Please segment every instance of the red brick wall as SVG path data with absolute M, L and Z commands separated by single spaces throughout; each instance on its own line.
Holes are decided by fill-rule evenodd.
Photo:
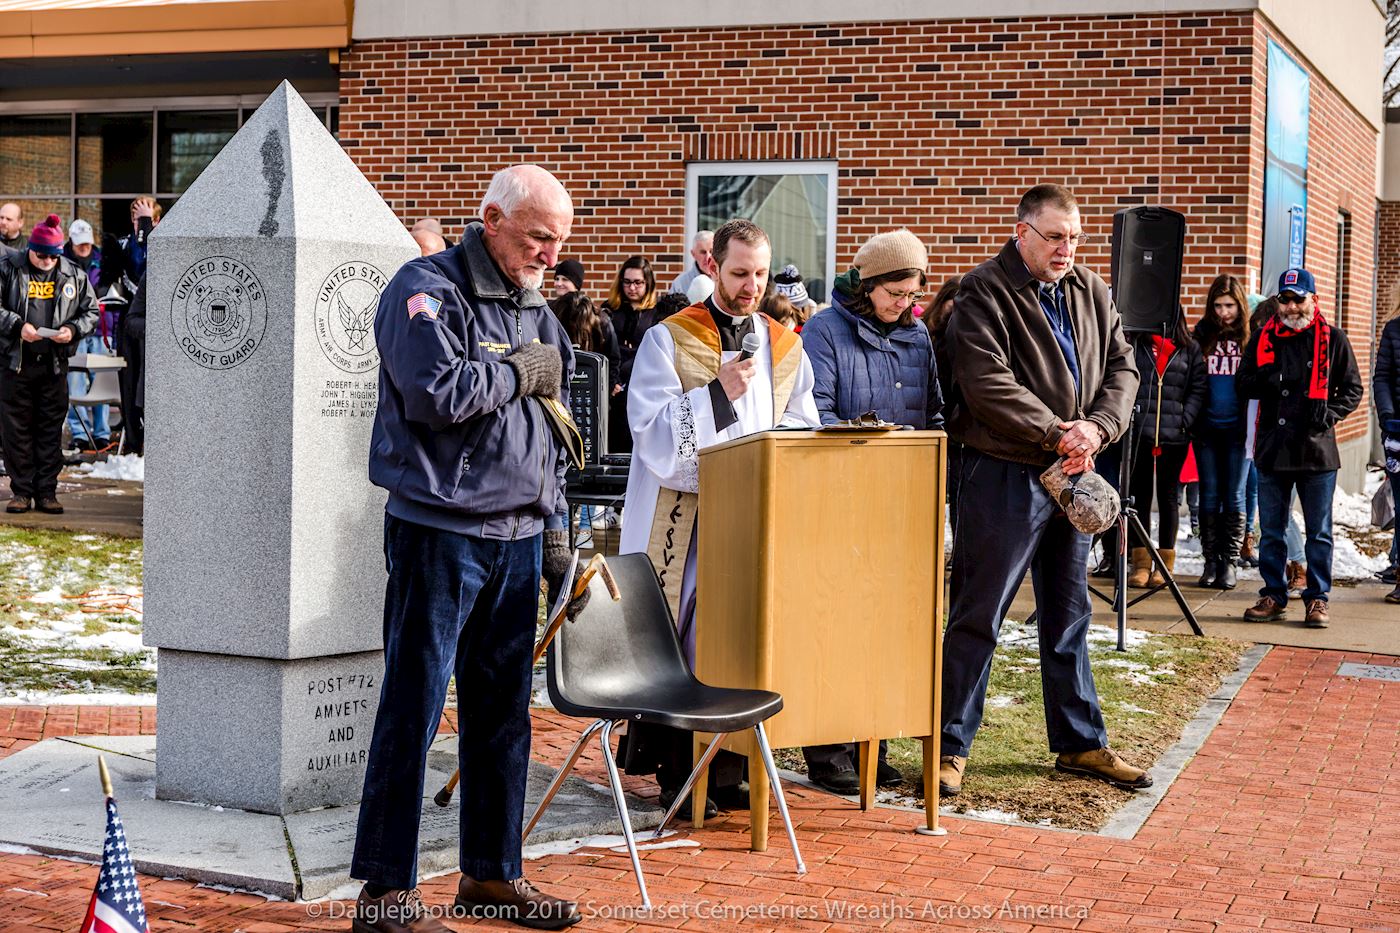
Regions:
M 574 196 L 578 215 L 566 253 L 587 265 L 589 294 L 602 296 L 620 261 L 637 252 L 651 257 L 663 282 L 685 267 L 685 166 L 688 159 L 839 159 L 838 272 L 871 233 L 907 225 L 929 245 L 934 279 L 966 270 L 996 250 L 1009 233 L 1017 198 L 1039 180 L 1068 184 L 1079 198 L 1086 230 L 1099 240 L 1079 256 L 1107 278 L 1112 213 L 1122 207 L 1152 202 L 1181 210 L 1189 222 L 1182 302 L 1196 315 L 1210 281 L 1222 271 L 1246 278 L 1260 261 L 1267 22 L 1250 12 L 671 30 L 648 34 L 600 33 L 367 42 L 353 45 L 342 61 L 340 135 L 347 151 L 405 221 L 438 215 L 454 237 L 473 215 L 492 171 L 512 162 L 535 161 L 557 173 Z M 1334 297 L 1335 209 L 1349 206 L 1353 218 L 1352 321 L 1369 320 L 1376 134 L 1314 74 L 1311 135 L 1309 255 L 1326 302 Z
M 1377 334 L 1389 312 L 1394 308 L 1400 295 L 1400 202 L 1384 201 L 1379 203 L 1378 258 L 1376 280 Z
M 1376 229 L 1375 217 L 1378 134 L 1352 107 L 1310 67 L 1305 59 L 1260 16 L 1255 36 L 1254 66 L 1256 94 L 1255 138 L 1260 181 L 1253 196 L 1259 207 L 1250 211 L 1255 219 L 1263 215 L 1264 102 L 1262 98 L 1267 72 L 1267 43 L 1270 38 L 1282 45 L 1310 74 L 1307 237 L 1305 263 L 1315 278 L 1322 309 L 1328 320 L 1342 326 L 1351 342 L 1368 392 L 1359 409 L 1337 429 L 1340 442 L 1365 437 L 1372 417 L 1369 388 L 1376 307 L 1373 279 Z M 1340 307 L 1337 268 L 1338 233 L 1337 224 L 1340 209 L 1350 213 L 1351 231 L 1345 308 Z M 1251 237 L 1262 243 L 1262 230 L 1257 220 L 1251 225 Z M 1260 282 L 1262 293 L 1269 294 L 1276 290 L 1276 282 Z M 1260 247 L 1256 242 L 1250 260 L 1256 264 Z

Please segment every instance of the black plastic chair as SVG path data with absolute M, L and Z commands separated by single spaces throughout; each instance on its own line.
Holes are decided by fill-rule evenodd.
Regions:
M 782 696 L 771 691 L 712 687 L 697 681 L 686 662 L 668 606 L 649 557 L 643 553 L 610 558 L 608 563 L 621 594 L 620 602 L 610 600 L 600 576 L 591 582 L 589 603 L 577 619 L 564 624 L 547 652 L 548 692 L 555 707 L 569 716 L 596 719 L 581 735 L 523 831 L 527 838 L 574 766 L 588 740 L 598 732 L 613 796 L 644 905 L 651 907 L 617 768 L 609 743 L 614 729 L 623 722 L 644 722 L 716 734 L 655 832 L 658 837 L 719 749 L 725 734 L 753 728 L 800 874 L 806 872 L 762 722 L 782 710 Z

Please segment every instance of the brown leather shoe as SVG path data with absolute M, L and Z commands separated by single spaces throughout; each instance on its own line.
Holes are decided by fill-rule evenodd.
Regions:
M 506 920 L 527 928 L 547 930 L 561 929 L 577 923 L 582 919 L 575 902 L 547 895 L 522 878 L 505 881 L 477 881 L 464 875 L 459 882 L 455 905 L 469 917 Z
M 1325 628 L 1329 626 L 1328 601 L 1324 599 L 1319 598 L 1311 601 L 1308 605 L 1304 623 L 1307 628 Z
M 31 508 L 31 500 L 27 497 L 15 495 L 11 498 L 6 507 L 6 513 L 19 514 L 28 512 Z
M 1287 587 L 1290 595 L 1295 596 L 1301 595 L 1302 591 L 1307 587 L 1307 573 L 1306 566 L 1303 562 L 1289 561 L 1286 566 L 1286 573 L 1288 577 Z
M 54 496 L 40 498 L 37 502 L 36 507 L 40 512 L 48 514 L 64 514 L 64 508 Z
M 945 755 L 940 757 L 938 773 L 939 779 L 939 796 L 955 796 L 960 793 L 963 773 L 968 759 L 963 756 Z
M 362 888 L 356 903 L 352 927 L 353 933 L 454 933 L 448 927 L 433 916 L 431 911 L 423 903 L 418 889 L 404 890 L 390 890 L 378 898 L 369 896 L 366 889 Z
M 1126 790 L 1136 790 L 1153 786 L 1152 778 L 1143 770 L 1127 764 L 1112 750 L 1107 747 L 1089 751 L 1076 753 L 1063 753 L 1058 756 L 1055 765 L 1056 770 L 1095 777 Z
M 1247 621 L 1256 622 L 1267 622 L 1280 620 L 1286 616 L 1286 604 L 1280 603 L 1269 596 L 1262 596 L 1255 605 L 1245 610 L 1242 617 Z

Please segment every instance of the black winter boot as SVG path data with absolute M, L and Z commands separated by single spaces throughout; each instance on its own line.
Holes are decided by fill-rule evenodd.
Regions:
M 1203 571 L 1196 585 L 1201 588 L 1214 588 L 1221 570 L 1217 546 L 1217 530 L 1220 517 L 1218 513 L 1209 513 L 1200 515 L 1200 536 L 1203 559 Z
M 1245 523 L 1243 513 L 1223 513 L 1220 519 L 1220 524 L 1217 530 L 1218 540 L 1217 552 L 1220 558 L 1221 570 L 1216 582 L 1218 589 L 1233 590 L 1237 584 L 1235 568 L 1236 560 L 1240 555 L 1245 536 Z

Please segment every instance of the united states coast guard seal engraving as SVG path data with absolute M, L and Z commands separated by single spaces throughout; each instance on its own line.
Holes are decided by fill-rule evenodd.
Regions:
M 329 274 L 318 289 L 315 311 L 315 324 L 317 340 L 329 361 L 340 370 L 352 374 L 362 374 L 378 368 L 379 357 L 373 331 L 373 324 L 381 293 L 389 281 L 383 272 L 368 262 L 353 261 L 342 264 Z
M 267 319 L 265 290 L 248 265 L 229 257 L 215 256 L 196 262 L 177 280 L 172 301 L 172 327 L 178 344 L 191 360 L 209 369 L 226 370 L 241 364 L 253 354 L 263 339 Z

